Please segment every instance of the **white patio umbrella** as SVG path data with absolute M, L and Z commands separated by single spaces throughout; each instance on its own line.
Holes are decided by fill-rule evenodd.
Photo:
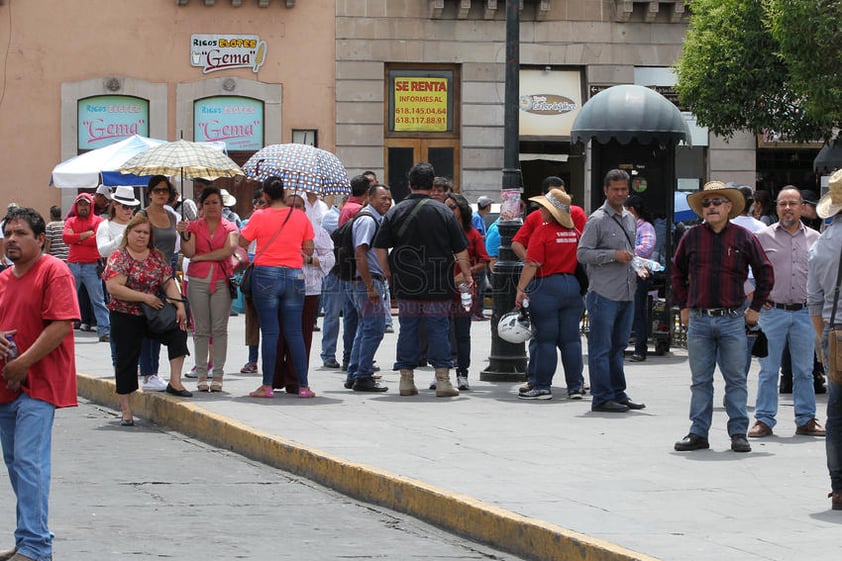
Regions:
M 109 145 L 71 158 L 55 166 L 52 173 L 50 184 L 60 188 L 96 188 L 101 182 L 107 185 L 145 186 L 149 179 L 133 175 L 120 174 L 118 170 L 125 162 L 134 156 L 149 149 L 166 143 L 166 141 L 134 135 Z

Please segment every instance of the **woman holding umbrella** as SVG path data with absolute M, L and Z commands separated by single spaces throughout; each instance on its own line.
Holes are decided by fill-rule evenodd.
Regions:
M 272 176 L 265 180 L 263 186 L 263 197 L 267 200 L 268 206 L 255 212 L 241 233 L 240 245 L 245 248 L 255 239 L 257 243 L 255 253 L 251 290 L 263 335 L 262 346 L 263 376 L 262 385 L 248 395 L 258 398 L 273 398 L 273 376 L 275 369 L 279 334 L 282 328 L 298 379 L 299 398 L 311 398 L 316 396 L 309 388 L 307 366 L 307 358 L 302 330 L 302 313 L 304 305 L 305 287 L 303 270 L 304 257 L 310 258 L 314 252 L 314 232 L 312 224 L 304 212 L 287 206 L 284 200 L 284 183 L 280 178 Z
M 181 245 L 185 257 L 191 260 L 188 270 L 188 296 L 191 303 L 194 326 L 194 348 L 197 359 L 198 391 L 222 392 L 224 366 L 226 361 L 228 324 L 232 303 L 232 298 L 227 282 L 234 272 L 228 269 L 227 261 L 234 253 L 239 237 L 237 226 L 223 217 L 223 199 L 220 189 L 206 186 L 199 198 L 202 217 L 189 223 L 185 220 L 178 223 L 177 228 L 180 234 L 188 233 Z M 208 385 L 208 369 L 203 358 L 208 356 L 210 336 L 214 340 L 212 361 L 213 365 L 212 382 Z

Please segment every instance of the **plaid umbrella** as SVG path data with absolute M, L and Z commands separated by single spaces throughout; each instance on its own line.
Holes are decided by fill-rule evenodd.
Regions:
M 212 180 L 221 177 L 231 177 L 244 174 L 240 167 L 217 147 L 208 144 L 192 142 L 181 139 L 141 152 L 124 163 L 120 168 L 120 172 L 141 175 L 153 175 L 157 174 L 171 176 L 181 174 L 182 178 L 201 178 Z
M 287 188 L 319 194 L 339 194 L 350 193 L 350 184 L 344 166 L 335 154 L 306 144 L 279 144 L 267 146 L 257 152 L 244 164 L 243 169 L 248 177 L 263 180 L 270 176 L 280 177 Z

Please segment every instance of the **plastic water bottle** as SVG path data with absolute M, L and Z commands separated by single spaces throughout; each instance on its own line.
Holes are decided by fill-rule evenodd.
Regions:
M 14 340 L 14 336 L 11 334 L 6 334 L 5 337 L 9 344 L 6 357 L 6 362 L 9 362 L 19 356 L 19 350 Z
M 634 256 L 632 260 L 632 266 L 639 277 L 643 277 L 647 275 L 647 271 L 652 272 L 664 271 L 664 266 L 658 262 L 653 260 L 642 258 L 638 256 Z
M 458 288 L 460 292 L 461 305 L 466 312 L 471 310 L 473 303 L 472 297 L 469 284 L 466 282 L 464 282 L 459 284 Z

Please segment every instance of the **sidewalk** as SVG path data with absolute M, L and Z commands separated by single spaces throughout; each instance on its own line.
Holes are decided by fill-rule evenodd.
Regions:
M 689 376 L 685 351 L 676 348 L 671 355 L 625 364 L 630 396 L 647 404 L 646 410 L 617 415 L 590 412 L 590 401 L 566 401 L 562 374 L 557 374 L 555 400 L 539 402 L 517 400 L 515 384 L 492 384 L 478 380 L 490 348 L 489 322 L 473 323 L 472 390 L 454 399 L 437 399 L 426 387 L 433 376 L 430 368 L 416 370 L 419 397 L 398 397 L 398 374 L 389 370 L 394 358 L 396 334 L 386 334 L 377 358 L 390 392 L 383 394 L 359 394 L 343 388 L 343 372 L 319 368 L 320 333 L 314 334 L 310 383 L 318 398 L 306 401 L 279 392 L 272 401 L 244 397 L 260 383 L 258 376 L 238 374 L 245 358 L 243 315 L 231 318 L 225 391 L 182 400 L 159 394 L 140 395 L 133 401 L 137 415 L 171 426 L 176 430 L 304 476 L 359 499 L 385 505 L 514 554 L 537 559 L 641 559 L 726 561 L 811 559 L 815 561 L 835 559 L 842 516 L 830 511 L 823 439 L 795 436 L 791 398 L 782 396 L 775 436 L 753 441 L 750 455 L 730 452 L 724 409 L 715 407 L 710 451 L 675 453 L 671 445 L 688 432 Z M 80 395 L 116 407 L 107 348 L 88 334 L 76 334 Z M 749 375 L 750 405 L 755 401 L 757 362 Z M 818 395 L 818 417 L 823 423 L 827 397 Z M 722 380 L 717 381 L 715 403 L 721 405 Z

